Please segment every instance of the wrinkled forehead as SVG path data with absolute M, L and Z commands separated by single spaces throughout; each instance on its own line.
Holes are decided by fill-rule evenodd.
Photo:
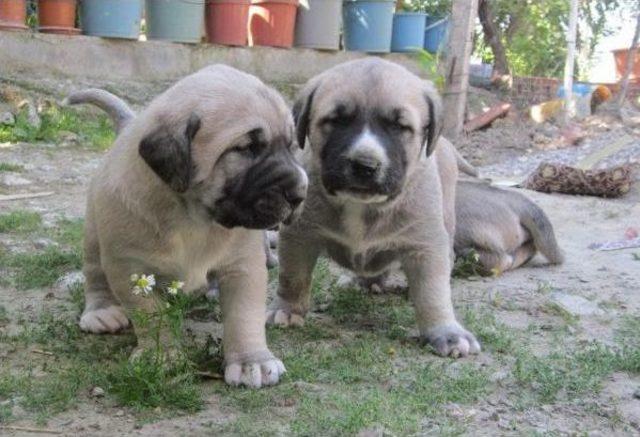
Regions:
M 419 123 L 426 114 L 427 106 L 424 97 L 424 88 L 420 79 L 404 70 L 392 70 L 368 71 L 358 78 L 358 74 L 350 74 L 346 72 L 338 72 L 334 77 L 329 77 L 320 84 L 314 98 L 314 117 L 323 117 L 333 113 L 337 114 L 341 112 L 352 114 L 380 115 L 389 118 L 405 118 L 410 122 Z

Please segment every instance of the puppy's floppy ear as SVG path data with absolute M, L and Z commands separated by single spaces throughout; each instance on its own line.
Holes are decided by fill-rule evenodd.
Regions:
M 306 137 L 308 133 L 310 112 L 313 101 L 313 98 L 317 87 L 314 86 L 309 89 L 305 89 L 297 99 L 292 108 L 293 116 L 296 127 L 296 134 L 298 143 L 301 149 L 303 149 L 305 145 Z
M 433 152 L 441 134 L 443 126 L 443 114 L 442 101 L 435 87 L 429 82 L 425 82 L 424 95 L 429 111 L 429 121 L 424 130 L 424 141 L 423 148 L 426 148 L 426 155 L 430 156 Z
M 157 127 L 143 138 L 139 145 L 139 154 L 156 174 L 173 189 L 178 192 L 185 192 L 189 186 L 192 168 L 191 153 L 191 142 L 200 128 L 201 122 L 197 115 L 191 114 L 184 129 L 179 132 L 175 132 L 164 124 Z

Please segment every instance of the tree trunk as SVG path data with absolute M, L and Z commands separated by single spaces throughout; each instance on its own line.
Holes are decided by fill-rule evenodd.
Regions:
M 502 41 L 500 31 L 496 25 L 496 21 L 491 8 L 490 0 L 479 0 L 478 7 L 478 14 L 483 30 L 484 38 L 486 42 L 490 46 L 494 56 L 494 67 L 492 80 L 497 79 L 501 81 L 509 81 L 510 74 L 505 48 Z
M 573 99 L 573 94 L 572 90 L 573 86 L 574 67 L 575 59 L 576 38 L 577 30 L 578 8 L 578 0 L 571 0 L 571 5 L 568 30 L 567 31 L 567 54 L 565 66 L 564 77 L 565 107 L 565 123 L 575 116 L 575 103 Z
M 629 78 L 635 61 L 636 55 L 638 51 L 638 43 L 640 35 L 640 10 L 638 13 L 636 27 L 632 43 L 630 48 L 627 53 L 626 64 L 624 74 L 621 80 L 621 84 L 620 91 L 617 102 L 617 107 L 619 111 L 622 108 L 627 92 L 629 84 Z

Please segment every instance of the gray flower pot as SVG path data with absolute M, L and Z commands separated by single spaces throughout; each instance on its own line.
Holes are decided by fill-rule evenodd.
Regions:
M 342 0 L 301 0 L 297 14 L 295 32 L 295 46 L 299 47 L 332 50 L 339 50 L 342 7 Z

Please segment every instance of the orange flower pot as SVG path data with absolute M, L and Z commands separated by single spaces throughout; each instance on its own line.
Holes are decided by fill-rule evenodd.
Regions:
M 252 4 L 250 9 L 249 28 L 249 41 L 250 45 L 257 45 L 290 48 L 293 44 L 295 25 L 296 13 L 299 2 L 298 0 L 252 0 Z
M 70 35 L 80 33 L 80 29 L 75 28 L 76 14 L 76 0 L 38 0 L 38 11 L 39 31 L 46 33 L 65 34 Z
M 209 43 L 236 46 L 243 46 L 247 45 L 248 33 L 247 27 L 251 0 L 207 0 L 205 20 L 206 26 L 207 39 Z
M 26 0 L 0 0 L 0 30 L 23 30 L 27 29 L 26 22 Z

